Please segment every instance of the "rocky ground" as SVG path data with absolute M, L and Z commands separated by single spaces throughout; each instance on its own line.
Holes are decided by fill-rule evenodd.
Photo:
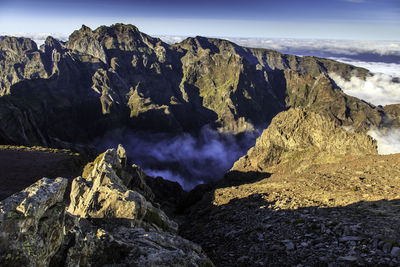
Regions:
M 192 213 L 182 232 L 185 236 L 202 245 L 206 252 L 217 266 L 304 266 L 379 265 L 399 266 L 400 262 L 400 192 L 399 188 L 400 176 L 400 155 L 374 156 L 359 159 L 351 159 L 338 163 L 317 166 L 301 173 L 295 174 L 281 170 L 257 182 L 218 189 Z
M 232 169 L 219 184 L 216 189 L 207 194 L 197 205 L 191 209 L 181 229 L 182 235 L 202 245 L 206 252 L 217 266 L 378 266 L 400 266 L 400 154 L 382 156 L 377 154 L 375 143 L 366 136 L 349 132 L 337 126 L 325 117 L 303 110 L 296 109 L 284 112 L 275 117 L 268 129 L 264 131 L 252 149 L 234 165 Z
M 38 147 L 8 146 L 0 146 L 0 181 L 1 185 L 0 190 L 0 201 L 15 193 L 24 189 L 42 177 L 54 178 L 59 177 L 72 178 L 77 176 L 80 174 L 85 163 L 85 160 L 76 153 L 67 150 L 49 149 Z

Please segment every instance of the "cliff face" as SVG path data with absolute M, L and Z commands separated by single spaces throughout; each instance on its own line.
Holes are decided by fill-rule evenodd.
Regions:
M 362 133 L 348 132 L 342 127 L 337 125 L 334 120 L 325 115 L 321 115 L 312 111 L 302 108 L 292 108 L 287 111 L 279 113 L 272 121 L 268 128 L 265 130 L 257 140 L 255 146 L 248 151 L 247 155 L 239 159 L 234 165 L 231 171 L 250 172 L 266 172 L 270 167 L 281 164 L 290 165 L 290 169 L 304 168 L 313 164 L 317 164 L 340 161 L 346 156 L 354 156 L 373 155 L 377 154 L 376 143 L 372 138 Z
M 225 40 L 200 37 L 189 38 L 178 44 L 168 45 L 141 32 L 132 25 L 115 24 L 109 27 L 102 26 L 94 31 L 85 26 L 72 33 L 68 41 L 63 44 L 50 36 L 39 50 L 30 39 L 6 37 L 0 41 L 0 129 L 0 140 L 4 143 L 59 145 L 69 142 L 86 142 L 104 134 L 107 130 L 124 127 L 134 129 L 170 132 L 185 131 L 196 132 L 207 123 L 221 132 L 236 134 L 264 127 L 277 113 L 290 107 L 302 106 L 327 114 L 339 124 L 353 125 L 357 131 L 364 131 L 371 125 L 379 127 L 382 123 L 383 109 L 374 107 L 354 98 L 346 96 L 329 78 L 328 73 L 333 72 L 347 79 L 353 75 L 363 78 L 369 75 L 368 70 L 324 59 L 286 55 L 271 50 L 243 48 Z

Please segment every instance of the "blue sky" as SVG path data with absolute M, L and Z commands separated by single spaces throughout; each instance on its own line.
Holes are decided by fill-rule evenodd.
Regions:
M 71 0 L 67 1 L 47 0 L 0 0 L 0 32 L 20 32 L 37 33 L 41 32 L 56 33 L 70 33 L 84 24 L 94 28 L 119 22 L 135 24 L 142 31 L 150 34 L 222 36 L 229 37 L 264 37 L 341 39 L 380 40 L 400 40 L 400 0 L 278 0 L 274 1 L 266 0 L 249 0 L 245 1 L 231 0 L 205 0 L 201 1 L 179 0 L 122 0 L 106 1 L 102 0 L 94 1 Z

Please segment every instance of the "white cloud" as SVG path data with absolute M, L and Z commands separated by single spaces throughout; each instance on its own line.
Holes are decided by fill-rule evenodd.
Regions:
M 342 90 L 347 94 L 359 98 L 375 105 L 381 105 L 396 104 L 400 103 L 400 83 L 393 80 L 393 77 L 385 74 L 377 73 L 370 77 L 366 77 L 366 81 L 356 77 L 352 77 L 349 82 L 342 78 L 338 75 L 334 73 L 330 73 L 329 75 Z
M 400 56 L 400 41 L 386 41 L 350 40 L 306 39 L 282 38 L 252 38 L 230 37 L 220 37 L 229 40 L 241 46 L 259 48 L 263 48 L 275 50 L 285 53 L 300 55 L 309 55 L 320 56 L 332 54 L 339 55 L 357 55 L 362 53 L 392 56 L 390 55 Z M 158 35 L 164 42 L 172 44 L 183 40 L 189 36 Z
M 369 53 L 381 55 L 400 55 L 400 41 L 374 41 L 342 40 L 332 40 L 310 39 L 273 38 L 227 38 L 231 41 L 243 46 L 252 47 L 264 48 L 277 50 L 286 53 L 291 53 L 295 54 L 307 52 L 311 54 L 326 53 L 331 53 L 345 55 L 356 55 L 362 53 Z
M 0 32 L 0 36 L 9 36 L 22 37 L 29 38 L 36 42 L 37 45 L 39 46 L 43 44 L 48 36 L 51 36 L 57 39 L 62 41 L 66 41 L 68 39 L 69 35 L 70 34 L 60 33 L 34 33 L 14 32 Z
M 378 153 L 383 155 L 387 154 L 391 154 L 400 153 L 400 129 L 396 129 L 380 130 L 375 128 L 371 128 L 371 129 L 367 134 L 374 138 L 377 141 L 378 145 Z
M 169 44 L 179 43 L 180 42 L 187 38 L 189 36 L 179 36 L 163 35 L 155 35 L 155 37 L 157 37 L 161 39 L 163 41 Z
M 160 176 L 166 179 L 179 182 L 185 190 L 190 190 L 196 185 L 205 182 L 214 181 L 223 177 L 224 173 L 232 167 L 233 163 L 246 153 L 250 147 L 252 147 L 258 134 L 254 133 L 248 134 L 239 140 L 233 136 L 220 134 L 213 130 L 208 126 L 204 126 L 198 135 L 194 136 L 187 133 L 176 135 L 161 134 L 139 133 L 124 129 L 111 130 L 102 138 L 95 141 L 95 145 L 99 151 L 122 144 L 125 148 L 129 157 L 146 171 L 146 173 L 152 176 Z
M 400 64 L 394 63 L 374 62 L 358 61 L 347 58 L 339 58 L 331 57 L 331 59 L 348 64 L 368 69 L 370 72 L 377 73 L 382 73 L 395 77 L 400 77 Z

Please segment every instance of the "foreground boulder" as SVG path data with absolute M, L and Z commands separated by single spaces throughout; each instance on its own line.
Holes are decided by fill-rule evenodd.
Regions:
M 59 252 L 53 259 L 51 266 L 163 266 L 214 266 L 205 254 L 200 246 L 171 232 L 160 232 L 139 227 L 131 227 L 122 223 L 117 220 L 113 222 L 110 220 L 109 222 L 84 219 L 72 216 L 67 219 L 68 225 L 68 230 L 66 238 Z
M 60 178 L 54 179 L 43 178 L 24 190 L 11 196 L 0 203 L 0 266 L 47 266 L 53 256 L 59 248 L 63 240 L 64 214 L 65 206 L 63 202 L 64 193 L 67 186 L 67 179 Z
M 79 177 L 72 182 L 71 193 L 71 202 L 68 209 L 68 212 L 81 218 L 114 219 L 120 219 L 128 221 L 132 226 L 149 224 L 148 228 L 151 226 L 160 230 L 177 231 L 177 224 L 167 218 L 164 212 L 152 205 L 143 195 L 136 191 L 129 190 L 123 182 L 118 176 L 116 172 L 126 172 L 122 167 L 120 157 L 115 149 L 109 149 L 98 157 L 94 162 L 91 173 L 87 174 L 87 178 Z M 127 172 L 125 176 L 130 175 Z
M 178 225 L 167 216 L 154 201 L 154 195 L 144 181 L 146 174 L 137 166 L 128 166 L 123 147 L 117 149 L 109 149 L 86 166 L 82 176 L 74 179 L 71 186 L 70 203 L 66 209 L 64 194 L 68 180 L 60 178 L 53 180 L 45 178 L 0 203 L 0 266 L 158 266 L 214 266 L 200 246 L 177 235 Z
M 110 149 L 98 156 L 94 162 L 88 164 L 85 168 L 83 177 L 77 177 L 72 183 L 70 198 L 71 202 L 67 210 L 67 236 L 60 251 L 53 261 L 53 265 L 76 266 L 100 266 L 110 264 L 117 264 L 128 266 L 213 266 L 211 262 L 203 252 L 201 247 L 181 237 L 176 234 L 178 227 L 153 201 L 154 195 L 144 181 L 145 174 L 137 165 L 128 166 L 125 150 L 120 146 L 118 150 Z

